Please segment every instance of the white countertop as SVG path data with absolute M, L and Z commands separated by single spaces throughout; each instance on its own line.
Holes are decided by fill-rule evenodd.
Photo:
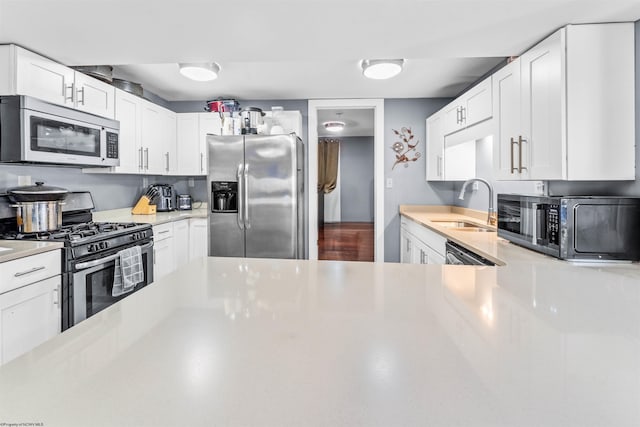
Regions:
M 205 258 L 191 263 L 0 368 L 0 422 L 43 422 L 45 426 L 356 426 L 486 426 L 611 426 L 640 425 L 640 272 L 636 265 L 603 268 L 579 267 L 541 257 L 532 262 L 512 259 L 504 267 L 447 266 L 318 261 Z
M 0 240 L 0 263 L 9 261 L 41 253 L 63 248 L 64 244 L 57 242 L 34 241 L 14 240 Z
M 155 225 L 192 218 L 207 218 L 207 209 L 205 205 L 197 209 L 189 210 L 179 210 L 168 212 L 160 212 L 150 215 L 135 215 L 131 213 L 131 208 L 126 208 L 93 212 L 93 221 L 100 222 L 127 222 L 146 223 Z

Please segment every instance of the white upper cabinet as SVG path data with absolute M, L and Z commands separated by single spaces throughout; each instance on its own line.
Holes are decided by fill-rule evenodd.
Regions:
M 89 113 L 106 117 L 114 118 L 115 108 L 115 88 L 111 85 L 91 77 L 79 72 L 75 72 L 74 88 L 75 104 L 75 108 Z
M 635 140 L 634 23 L 571 25 L 559 30 L 526 52 L 517 60 L 495 73 L 493 91 L 494 103 L 494 169 L 498 179 L 565 180 L 631 180 L 635 178 Z
M 164 174 L 169 175 L 177 175 L 179 174 L 177 138 L 177 125 L 176 123 L 177 117 L 176 113 L 166 109 L 161 109 L 163 131 L 162 132 L 162 139 L 164 146 Z
M 113 119 L 115 112 L 114 106 L 115 88 L 108 84 L 39 55 L 14 45 L 1 45 L 0 50 L 0 63 L 5 71 L 0 74 L 0 91 L 5 95 L 28 95 L 52 103 L 72 108 Z
M 134 174 L 142 172 L 143 167 L 142 138 L 141 126 L 142 104 L 143 100 L 136 96 L 121 90 L 117 90 L 115 96 L 116 105 L 115 112 L 115 119 L 120 122 L 119 144 L 120 166 L 113 168 L 113 172 Z
M 220 135 L 221 133 L 222 122 L 220 116 L 214 113 L 199 113 L 199 141 L 200 147 L 199 151 L 200 163 L 200 175 L 207 175 L 208 171 L 208 148 L 206 140 L 206 136 L 209 134 Z
M 427 146 L 426 169 L 426 181 L 440 181 L 444 179 L 444 132 L 443 125 L 445 118 L 445 112 L 440 112 L 433 115 L 426 120 L 426 142 Z
M 492 78 L 490 76 L 469 90 L 449 104 L 443 109 L 445 118 L 444 121 L 443 135 L 447 135 L 466 128 L 491 118 L 493 113 L 492 98 Z
M 177 153 L 179 166 L 179 173 L 185 175 L 198 175 L 202 174 L 201 165 L 201 145 L 199 139 L 199 113 L 182 113 L 177 115 L 176 123 L 177 127 L 177 144 L 180 148 Z

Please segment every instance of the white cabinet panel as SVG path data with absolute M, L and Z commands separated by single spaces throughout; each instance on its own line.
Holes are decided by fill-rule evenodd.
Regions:
M 208 256 L 208 242 L 209 236 L 208 232 L 207 219 L 203 218 L 193 218 L 189 220 L 189 259 L 192 260 L 200 257 L 204 257 Z
M 16 64 L 16 78 L 17 84 L 16 89 L 18 94 L 32 96 L 53 103 L 66 106 L 73 107 L 74 103 L 74 80 L 75 74 L 74 70 L 31 52 L 15 46 Z
M 426 171 L 426 181 L 440 181 L 444 179 L 444 131 L 443 126 L 445 118 L 443 113 L 437 113 L 426 119 L 426 138 L 427 148 Z
M 199 119 L 200 113 L 179 113 L 176 118 L 177 134 L 177 145 L 179 149 L 177 153 L 180 174 L 185 175 L 199 175 L 203 173 L 201 166 L 201 144 L 199 139 L 200 135 L 199 126 Z
M 6 262 L 0 264 L 0 293 L 4 293 L 23 286 L 57 275 L 61 274 L 61 255 L 60 250 L 54 250 L 39 254 L 21 258 Z
M 175 256 L 175 269 L 179 268 L 189 262 L 189 252 L 190 254 L 189 241 L 190 234 L 189 225 L 189 220 L 181 220 L 173 223 L 173 237 Z
M 446 244 L 446 238 L 407 218 L 401 216 L 401 263 L 426 264 L 445 264 Z
M 115 88 L 111 85 L 88 76 L 79 72 L 75 72 L 75 82 L 74 86 L 75 94 L 75 108 L 89 113 L 111 118 L 115 118 Z
M 58 334 L 61 326 L 60 293 L 61 287 L 61 275 L 53 277 L 30 284 L 0 295 L 0 364 L 5 363 L 37 346 Z
M 208 113 L 199 113 L 199 129 L 200 137 L 199 135 L 200 151 L 200 175 L 206 175 L 208 170 L 208 148 L 206 140 L 206 135 L 208 134 L 221 135 L 221 130 L 222 124 L 220 116 L 218 114 Z
M 120 122 L 119 144 L 120 166 L 114 168 L 114 172 L 121 173 L 138 173 L 142 171 L 143 163 L 141 122 L 142 110 L 142 100 L 138 97 L 121 90 L 116 90 L 115 95 L 115 119 Z
M 462 118 L 464 122 L 464 126 L 468 127 L 490 118 L 492 117 L 492 77 L 490 76 L 464 94 L 463 97 L 463 107 Z
M 516 150 L 517 136 L 520 131 L 521 102 L 520 97 L 520 58 L 508 64 L 493 75 L 494 122 L 493 151 L 493 168 L 497 179 L 518 179 L 519 154 Z

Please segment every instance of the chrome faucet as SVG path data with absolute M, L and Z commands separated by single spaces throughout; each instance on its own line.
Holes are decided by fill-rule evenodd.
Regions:
M 494 191 L 492 186 L 487 180 L 480 178 L 472 178 L 466 181 L 465 181 L 459 195 L 459 200 L 464 200 L 464 196 L 467 186 L 471 183 L 475 181 L 481 182 L 485 184 L 488 188 L 489 192 L 489 206 L 488 211 L 487 224 L 490 225 L 495 226 L 497 222 L 496 214 L 494 209 L 493 196 Z

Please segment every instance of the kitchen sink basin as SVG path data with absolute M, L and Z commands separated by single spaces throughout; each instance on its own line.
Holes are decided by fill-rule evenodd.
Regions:
M 477 224 L 464 221 L 438 221 L 436 220 L 432 222 L 439 226 L 450 229 L 458 231 L 483 232 L 495 232 L 495 230 Z

